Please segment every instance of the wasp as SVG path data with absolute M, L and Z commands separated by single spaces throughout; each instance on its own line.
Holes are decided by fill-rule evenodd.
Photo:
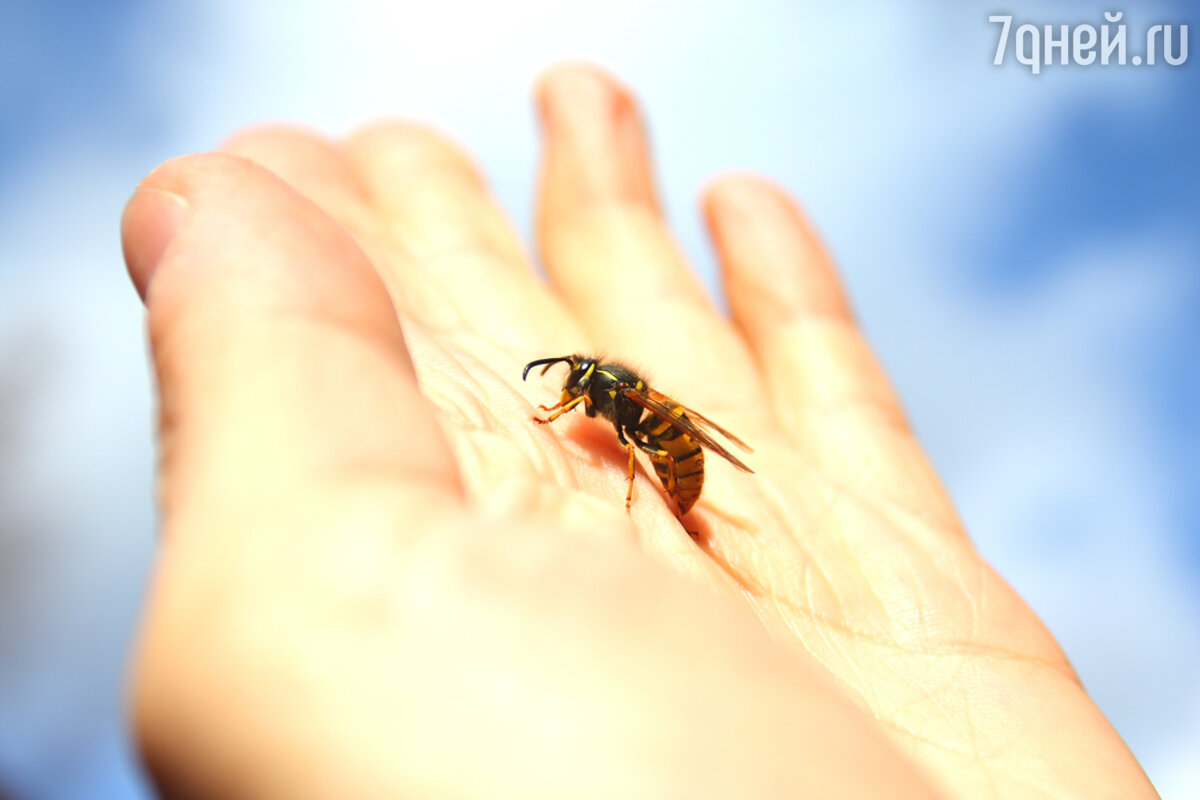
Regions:
M 582 403 L 588 417 L 602 416 L 613 423 L 620 443 L 628 453 L 628 486 L 625 506 L 628 511 L 632 501 L 636 449 L 647 455 L 679 518 L 687 514 L 699 498 L 704 482 L 704 446 L 745 472 L 754 472 L 713 437 L 713 431 L 747 453 L 754 451 L 737 437 L 697 412 L 654 390 L 634 371 L 621 364 L 581 355 L 536 359 L 525 366 L 522 375 L 524 381 L 532 369 L 541 365 L 543 375 L 556 363 L 567 363 L 570 370 L 564 382 L 560 402 L 553 406 L 538 405 L 542 411 L 553 412 L 546 418 L 532 417 L 536 423 L 548 424 Z

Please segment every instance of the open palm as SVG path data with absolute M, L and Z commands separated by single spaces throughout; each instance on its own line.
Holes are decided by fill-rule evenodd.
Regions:
M 1051 634 L 974 550 L 854 321 L 828 258 L 792 201 L 766 181 L 742 176 L 715 181 L 704 201 L 729 296 L 731 319 L 715 308 L 670 238 L 654 196 L 647 144 L 632 100 L 608 78 L 586 68 L 559 68 L 544 80 L 539 97 L 546 137 L 540 198 L 539 250 L 551 283 L 544 283 L 467 157 L 440 136 L 412 125 L 378 124 L 338 144 L 291 128 L 241 133 L 218 154 L 171 161 L 148 178 L 124 217 L 127 260 L 148 307 L 162 402 L 164 551 L 138 663 L 137 713 L 147 760 L 167 792 L 220 796 L 474 796 L 686 796 L 904 795 L 1137 797 L 1154 795 L 1138 764 L 1086 694 Z M 566 367 L 521 382 L 525 362 L 572 353 L 602 354 L 635 366 L 655 388 L 710 417 L 755 447 L 747 475 L 710 453 L 703 496 L 681 527 L 644 459 L 625 514 L 626 458 L 609 423 L 572 413 L 545 427 L 531 422 L 535 406 L 557 402 Z

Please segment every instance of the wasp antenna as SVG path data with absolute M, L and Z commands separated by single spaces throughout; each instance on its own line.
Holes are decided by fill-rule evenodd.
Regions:
M 522 379 L 526 380 L 529 371 L 533 368 L 539 366 L 543 366 L 542 375 L 554 364 L 561 362 L 573 363 L 573 356 L 564 356 L 562 357 L 556 357 L 540 359 L 531 362 L 525 365 L 522 374 Z

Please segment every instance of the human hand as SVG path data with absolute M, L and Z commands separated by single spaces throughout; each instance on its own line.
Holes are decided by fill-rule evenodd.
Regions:
M 547 77 L 539 93 L 546 139 L 540 200 L 539 245 L 552 285 L 544 285 L 466 156 L 434 133 L 407 125 L 378 125 L 337 144 L 287 128 L 238 135 L 218 154 L 178 159 L 153 172 L 122 222 L 129 271 L 147 303 L 161 405 L 163 545 L 134 676 L 136 721 L 148 764 L 167 797 L 584 796 L 1020 796 L 1141 797 L 1155 794 L 1133 757 L 1086 694 L 1048 631 L 972 548 L 851 315 L 828 258 L 796 208 L 779 190 L 756 178 L 725 178 L 709 188 L 704 207 L 719 253 L 733 320 L 716 311 L 669 237 L 655 201 L 645 138 L 630 97 L 596 71 L 565 67 Z M 556 400 L 562 375 L 520 382 L 524 362 L 574 351 L 607 353 L 643 367 L 655 387 L 716 420 L 755 447 L 750 476 L 711 456 L 703 497 L 688 518 L 695 540 L 673 518 L 652 475 L 639 471 L 631 514 L 624 514 L 625 458 L 608 423 L 573 414 L 545 427 L 531 423 L 532 406 Z

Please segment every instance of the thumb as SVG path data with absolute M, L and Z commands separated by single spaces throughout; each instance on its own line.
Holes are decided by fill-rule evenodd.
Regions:
M 396 314 L 381 279 L 349 234 L 315 206 L 267 170 L 234 156 L 211 154 L 180 158 L 159 167 L 142 183 L 124 211 L 122 233 L 128 271 L 148 307 L 151 347 L 158 380 L 162 447 L 162 498 L 166 517 L 191 507 L 222 508 L 311 488 L 332 476 L 369 472 L 455 496 L 460 491 L 456 467 L 430 408 L 420 395 Z

